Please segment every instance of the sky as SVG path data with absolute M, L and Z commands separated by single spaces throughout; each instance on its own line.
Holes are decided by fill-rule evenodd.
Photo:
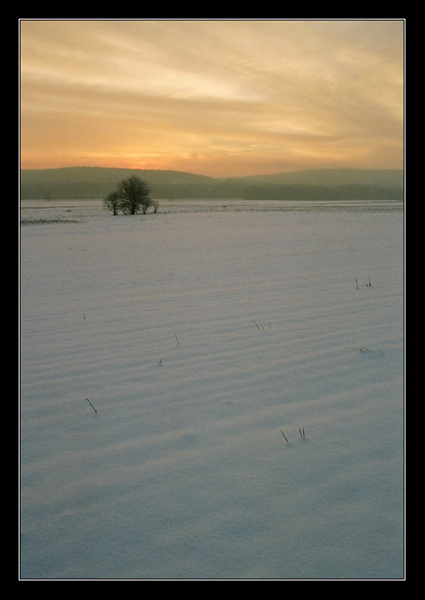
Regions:
M 313 168 L 403 169 L 404 27 L 403 20 L 377 21 L 342 20 L 332 21 L 245 20 L 185 21 L 136 20 L 124 21 L 22 20 L 20 37 L 21 165 L 23 169 L 74 166 L 93 166 L 180 170 L 216 177 L 225 177 L 294 171 Z

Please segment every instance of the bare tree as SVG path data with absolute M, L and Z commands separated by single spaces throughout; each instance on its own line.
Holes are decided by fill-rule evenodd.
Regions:
M 146 181 L 142 180 L 136 176 L 132 176 L 119 182 L 116 191 L 108 195 L 104 202 L 106 207 L 115 215 L 121 210 L 124 214 L 132 215 L 137 214 L 141 209 L 144 215 L 150 206 L 153 206 L 155 213 L 158 207 L 157 201 L 152 200 L 150 195 L 151 193 L 148 185 Z
M 117 215 L 119 210 L 120 210 L 120 203 L 121 205 L 120 199 L 117 193 L 118 192 L 114 192 L 112 193 L 111 193 L 105 198 L 104 203 L 105 207 L 113 213 L 113 215 Z
M 128 214 L 135 215 L 141 208 L 144 215 L 151 204 L 150 191 L 147 182 L 135 176 L 131 177 L 123 180 L 118 184 L 117 193 L 121 200 L 121 209 L 124 214 Z

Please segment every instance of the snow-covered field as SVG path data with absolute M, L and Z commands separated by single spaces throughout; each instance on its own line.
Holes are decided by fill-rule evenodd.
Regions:
M 292 579 L 403 578 L 403 213 L 398 205 L 351 203 L 284 204 L 210 203 L 169 203 L 157 215 L 112 217 L 95 202 L 22 202 L 21 247 L 21 578 L 217 578 L 287 578 Z

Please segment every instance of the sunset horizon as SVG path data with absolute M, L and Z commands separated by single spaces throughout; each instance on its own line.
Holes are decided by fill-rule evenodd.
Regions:
M 257 178 L 278 175 L 288 175 L 306 172 L 351 171 L 369 171 L 373 172 L 386 171 L 404 171 L 404 167 L 396 168 L 379 168 L 340 166 L 327 166 L 307 168 L 292 169 L 284 171 L 260 172 L 251 173 L 244 175 L 216 176 L 187 170 L 168 168 L 160 168 L 134 167 L 118 166 L 114 165 L 108 166 L 93 164 L 77 164 L 73 165 L 64 165 L 49 167 L 20 167 L 24 171 L 43 171 L 73 169 L 102 169 L 117 170 L 140 171 L 170 172 L 183 173 L 190 175 L 215 179 L 219 180 L 223 179 L 242 178 L 240 179 L 253 177 Z
M 21 169 L 65 168 L 77 166 L 181 171 L 219 178 L 291 172 L 310 169 L 358 168 L 363 169 L 403 169 L 404 25 L 403 20 L 322 20 L 214 21 L 90 20 L 21 20 L 21 90 Z

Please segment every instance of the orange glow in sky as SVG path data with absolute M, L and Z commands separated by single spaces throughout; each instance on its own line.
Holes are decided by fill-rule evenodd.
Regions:
M 403 43 L 404 21 L 71 21 L 21 20 L 21 168 L 49 168 L 65 166 L 99 166 L 178 170 L 220 177 L 279 172 L 310 168 L 355 167 L 362 168 L 403 168 Z

